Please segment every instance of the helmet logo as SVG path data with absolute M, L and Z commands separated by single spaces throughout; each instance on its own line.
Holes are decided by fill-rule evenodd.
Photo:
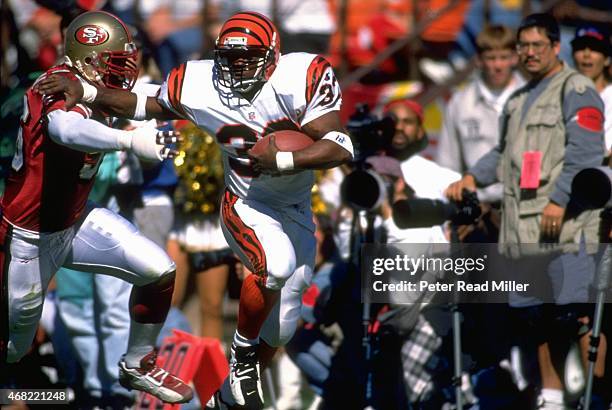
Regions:
M 224 40 L 224 45 L 231 45 L 246 46 L 247 44 L 247 38 L 245 37 L 226 37 Z
M 86 25 L 81 27 L 76 31 L 75 36 L 76 40 L 80 43 L 86 45 L 96 46 L 105 43 L 109 38 L 109 34 L 107 30 L 102 27 L 95 25 Z

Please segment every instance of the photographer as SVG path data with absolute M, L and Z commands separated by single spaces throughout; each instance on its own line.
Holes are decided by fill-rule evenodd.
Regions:
M 401 360 L 403 377 L 408 400 L 412 405 L 439 409 L 446 400 L 439 388 L 444 384 L 441 375 L 444 370 L 433 365 L 438 360 L 443 342 L 440 330 L 450 324 L 445 313 L 436 308 L 420 311 L 419 306 L 399 305 L 392 308 L 388 325 L 394 328 L 401 341 Z M 406 99 L 389 102 L 384 108 L 383 115 L 394 119 L 395 129 L 386 150 L 389 155 L 400 161 L 402 174 L 410 199 L 429 199 L 446 202 L 444 191 L 448 184 L 460 178 L 460 174 L 447 168 L 442 167 L 419 154 L 426 148 L 429 142 L 423 125 L 424 117 L 422 105 L 413 100 Z M 421 244 L 449 242 L 449 234 L 445 226 L 439 222 L 431 226 L 423 226 L 428 217 L 415 213 L 413 220 L 419 220 L 418 227 L 400 229 L 390 215 L 383 214 L 385 228 L 388 236 L 387 243 L 408 243 Z M 404 199 L 396 195 L 393 202 Z M 435 319 L 436 323 L 430 322 L 430 315 Z
M 456 172 L 440 166 L 418 154 L 428 146 L 428 139 L 423 126 L 424 119 L 422 106 L 414 100 L 405 99 L 390 102 L 384 108 L 383 114 L 393 117 L 395 124 L 395 128 L 393 136 L 387 149 L 388 154 L 401 162 L 401 169 L 404 180 L 413 197 L 440 200 L 445 199 L 444 190 L 450 183 L 459 179 L 461 175 Z M 384 223 L 387 230 L 389 243 L 409 242 L 414 243 L 445 243 L 449 241 L 441 225 L 423 228 L 399 229 L 391 218 L 387 218 Z
M 517 47 L 520 63 L 530 78 L 529 83 L 511 96 L 503 110 L 499 145 L 487 154 L 457 182 L 450 185 L 446 193 L 450 199 L 459 200 L 463 190 L 487 186 L 499 181 L 503 183 L 502 216 L 499 241 L 501 251 L 529 270 L 529 261 L 556 250 L 564 252 L 549 262 L 543 272 L 528 272 L 534 275 L 548 274 L 556 291 L 554 308 L 543 308 L 541 299 L 510 293 L 510 305 L 517 308 L 536 339 L 542 386 L 539 409 L 564 409 L 563 385 L 558 372 L 566 355 L 561 345 L 587 335 L 579 332 L 581 325 L 589 322 L 579 304 L 587 301 L 588 289 L 594 272 L 593 245 L 597 243 L 599 211 L 586 211 L 576 215 L 569 206 L 571 178 L 582 169 L 600 165 L 603 159 L 603 104 L 591 81 L 565 65 L 558 58 L 560 47 L 558 24 L 549 14 L 533 14 L 523 19 L 517 33 Z M 601 349 L 595 373 L 600 386 L 605 353 Z

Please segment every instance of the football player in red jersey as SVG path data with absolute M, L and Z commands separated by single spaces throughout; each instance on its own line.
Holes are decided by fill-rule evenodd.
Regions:
M 332 168 L 353 158 L 353 147 L 341 124 L 339 113 L 341 102 L 340 88 L 330 64 L 322 57 L 306 53 L 280 54 L 280 39 L 277 29 L 267 17 L 255 12 L 240 12 L 229 18 L 222 26 L 217 40 L 214 60 L 189 61 L 172 70 L 155 98 L 85 85 L 55 76 L 40 84 L 39 92 L 65 92 L 70 101 L 89 101 L 94 106 L 119 117 L 137 118 L 186 118 L 215 136 L 222 150 L 227 188 L 222 203 L 222 226 L 226 239 L 234 251 L 254 274 L 246 278 L 242 286 L 237 330 L 231 347 L 230 374 L 222 392 L 224 401 L 251 409 L 263 408 L 263 398 L 260 379 L 260 363 L 265 365 L 276 347 L 286 344 L 293 334 L 298 320 L 302 292 L 311 280 L 315 251 L 314 225 L 310 207 L 311 188 L 314 181 L 313 169 Z M 281 152 L 272 141 L 264 152 L 257 154 L 248 151 L 258 139 L 277 130 L 294 130 L 304 132 L 316 142 L 296 152 Z
M 144 160 L 159 161 L 176 153 L 166 145 L 176 141 L 176 135 L 145 128 L 128 131 L 115 130 L 107 126 L 109 119 L 104 113 L 81 104 L 70 108 L 66 106 L 63 94 L 40 95 L 29 88 L 24 97 L 24 105 L 12 168 L 1 203 L 0 241 L 1 325 L 0 350 L 2 363 L 18 362 L 31 345 L 41 314 L 44 296 L 49 282 L 59 267 L 63 266 L 83 271 L 113 275 L 134 284 L 130 299 L 130 332 L 127 351 L 119 363 L 119 381 L 124 387 L 148 392 L 166 402 L 177 403 L 189 401 L 193 395 L 191 388 L 155 364 L 155 343 L 168 311 L 174 285 L 175 265 L 162 249 L 139 233 L 133 225 L 118 215 L 86 201 L 104 152 L 128 149 Z M 52 74 L 116 89 L 123 94 L 131 89 L 139 71 L 135 64 L 136 50 L 129 32 L 123 23 L 113 15 L 103 12 L 88 12 L 76 18 L 66 29 L 64 62 L 48 70 L 37 82 Z

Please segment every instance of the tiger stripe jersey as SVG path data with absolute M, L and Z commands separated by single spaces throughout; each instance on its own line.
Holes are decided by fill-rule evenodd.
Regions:
M 183 63 L 173 69 L 172 69 L 168 76 L 167 82 L 168 86 L 168 95 L 169 101 L 175 111 L 183 116 L 186 116 L 181 106 L 181 96 L 185 77 L 186 63 Z
M 221 85 L 217 80 L 213 60 L 190 61 L 172 70 L 161 87 L 157 98 L 162 105 L 183 118 L 190 120 L 200 128 L 215 136 L 223 154 L 226 186 L 240 198 L 260 200 L 272 207 L 281 207 L 302 203 L 309 200 L 314 177 L 312 171 L 302 171 L 294 174 L 275 177 L 257 174 L 251 167 L 247 152 L 257 141 L 266 135 L 279 130 L 300 130 L 303 126 L 329 112 L 340 110 L 342 99 L 340 87 L 330 64 L 322 56 L 306 53 L 292 53 L 281 56 L 274 72 L 251 102 Z

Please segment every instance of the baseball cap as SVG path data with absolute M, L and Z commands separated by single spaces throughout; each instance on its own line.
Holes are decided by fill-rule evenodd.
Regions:
M 612 46 L 610 41 L 610 37 L 608 32 L 600 28 L 592 26 L 582 26 L 576 29 L 575 37 L 571 42 L 573 52 L 587 48 L 597 51 L 607 56 L 612 56 Z
M 403 99 L 401 100 L 394 100 L 386 104 L 383 109 L 383 112 L 386 113 L 393 107 L 398 105 L 402 105 L 406 107 L 412 111 L 416 114 L 418 118 L 420 123 L 423 123 L 424 115 L 422 106 L 417 101 L 409 99 Z

